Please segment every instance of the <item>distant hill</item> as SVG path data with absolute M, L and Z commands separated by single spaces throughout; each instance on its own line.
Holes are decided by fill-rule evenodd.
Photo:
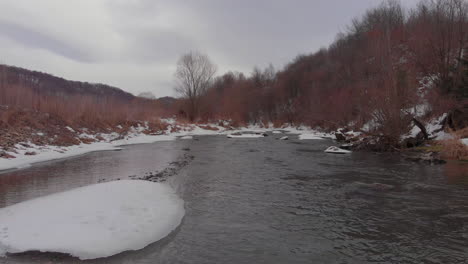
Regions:
M 138 93 L 138 97 L 142 98 L 151 99 L 156 99 L 156 96 L 151 92 L 143 92 L 139 94 Z
M 22 127 L 18 121 L 29 122 L 41 113 L 72 127 L 85 127 L 95 129 L 111 129 L 116 126 L 130 122 L 137 122 L 142 120 L 149 121 L 155 120 L 159 117 L 172 116 L 175 98 L 166 98 L 159 100 L 151 100 L 135 96 L 118 88 L 103 84 L 72 81 L 49 74 L 6 65 L 0 65 L 0 106 L 3 110 L 0 114 L 0 126 L 6 126 L 15 128 Z M 38 125 L 30 124 L 30 127 L 38 127 Z M 47 125 L 48 121 L 44 121 L 42 125 Z M 144 96 L 155 96 L 148 93 Z
M 157 99 L 158 103 L 165 108 L 169 108 L 173 106 L 177 100 L 176 98 L 167 96 L 165 97 L 161 97 Z
M 118 88 L 103 84 L 74 81 L 67 80 L 63 78 L 57 77 L 51 74 L 29 70 L 17 67 L 5 65 L 0 65 L 0 89 L 4 90 L 8 87 L 16 86 L 27 87 L 31 89 L 36 93 L 47 96 L 60 96 L 58 97 L 77 95 L 85 95 L 94 96 L 98 98 L 104 97 L 117 99 L 120 101 L 129 101 L 134 100 L 135 96 Z

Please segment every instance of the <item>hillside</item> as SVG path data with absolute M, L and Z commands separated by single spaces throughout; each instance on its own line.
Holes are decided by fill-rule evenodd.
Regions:
M 94 84 L 85 82 L 71 81 L 49 74 L 6 65 L 0 65 L 0 156 L 2 156 L 2 151 L 13 150 L 17 143 L 43 145 L 67 146 L 92 142 L 100 138 L 79 137 L 83 133 L 91 135 L 101 132 L 106 133 L 116 132 L 120 135 L 124 135 L 130 132 L 133 128 L 145 125 L 145 133 L 155 133 L 166 128 L 160 122 L 160 117 L 167 116 L 171 111 L 169 106 L 156 100 L 139 98 L 118 88 L 103 84 Z
M 34 93 L 50 96 L 63 97 L 68 97 L 78 95 L 88 95 L 98 97 L 114 98 L 123 101 L 129 102 L 136 97 L 131 94 L 126 92 L 118 88 L 103 84 L 96 84 L 92 83 L 67 80 L 50 74 L 7 65 L 0 65 L 0 82 L 2 95 L 1 98 L 3 104 L 9 104 L 8 100 L 16 95 L 10 89 L 13 87 L 18 88 L 20 87 L 29 89 Z
M 271 66 L 264 69 L 255 68 L 249 76 L 240 73 L 228 73 L 216 78 L 211 88 L 203 95 L 197 115 L 202 119 L 232 119 L 241 124 L 251 123 L 302 124 L 329 129 L 344 127 L 356 130 L 364 129 L 374 134 L 384 135 L 393 145 L 398 146 L 400 138 L 413 128 L 415 118 L 424 124 L 444 113 L 457 112 L 458 119 L 466 118 L 468 106 L 468 28 L 467 3 L 462 1 L 422 1 L 412 10 L 407 9 L 397 1 L 385 1 L 380 6 L 370 9 L 362 16 L 351 21 L 346 31 L 338 34 L 335 41 L 329 46 L 313 53 L 299 55 L 283 68 L 277 71 Z M 463 129 L 468 123 L 460 126 L 451 129 Z

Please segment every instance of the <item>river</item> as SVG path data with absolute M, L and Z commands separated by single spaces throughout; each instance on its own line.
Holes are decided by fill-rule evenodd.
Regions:
M 175 175 L 167 177 L 166 182 L 174 187 L 185 202 L 186 214 L 182 223 L 171 235 L 139 251 L 125 252 L 108 258 L 85 261 L 59 254 L 31 252 L 0 258 L 1 263 L 310 263 L 468 263 L 468 168 L 466 164 L 452 163 L 434 166 L 406 161 L 397 155 L 361 152 L 348 155 L 327 154 L 322 151 L 334 142 L 327 140 L 298 141 L 295 135 L 288 141 L 276 140 L 281 135 L 271 135 L 260 139 L 228 139 L 224 136 L 199 136 L 192 140 L 180 140 L 150 144 L 124 146 L 123 151 L 97 152 L 69 159 L 39 164 L 25 169 L 0 173 L 0 207 L 6 206 L 44 195 L 104 181 L 140 177 L 172 167 Z M 183 167 L 172 162 L 185 159 L 191 161 Z

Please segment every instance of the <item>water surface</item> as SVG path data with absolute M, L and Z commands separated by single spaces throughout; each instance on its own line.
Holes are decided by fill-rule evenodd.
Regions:
M 440 166 L 411 163 L 391 154 L 359 153 L 344 155 L 327 154 L 322 151 L 334 142 L 327 140 L 298 141 L 296 136 L 289 136 L 294 140 L 284 141 L 276 140 L 282 135 L 271 135 L 261 139 L 227 139 L 223 136 L 207 136 L 189 140 L 130 146 L 123 151 L 94 153 L 73 159 L 50 163 L 0 175 L 0 207 L 42 195 L 97 182 L 101 179 L 111 180 L 161 170 L 172 161 L 187 153 L 194 156 L 193 161 L 179 171 L 177 175 L 169 178 L 167 182 L 175 187 L 185 202 L 186 214 L 182 225 L 168 237 L 139 251 L 123 253 L 109 258 L 85 261 L 89 263 L 468 263 L 468 166 L 452 163 Z M 0 259 L 6 263 L 81 263 L 76 259 L 58 254 L 27 253 Z

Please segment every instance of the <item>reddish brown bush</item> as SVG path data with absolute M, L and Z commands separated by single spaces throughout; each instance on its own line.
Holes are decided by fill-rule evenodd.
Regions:
M 444 158 L 451 159 L 459 159 L 468 160 L 468 146 L 462 143 L 459 136 L 456 134 L 452 134 L 454 138 L 441 141 L 442 147 L 442 154 Z

